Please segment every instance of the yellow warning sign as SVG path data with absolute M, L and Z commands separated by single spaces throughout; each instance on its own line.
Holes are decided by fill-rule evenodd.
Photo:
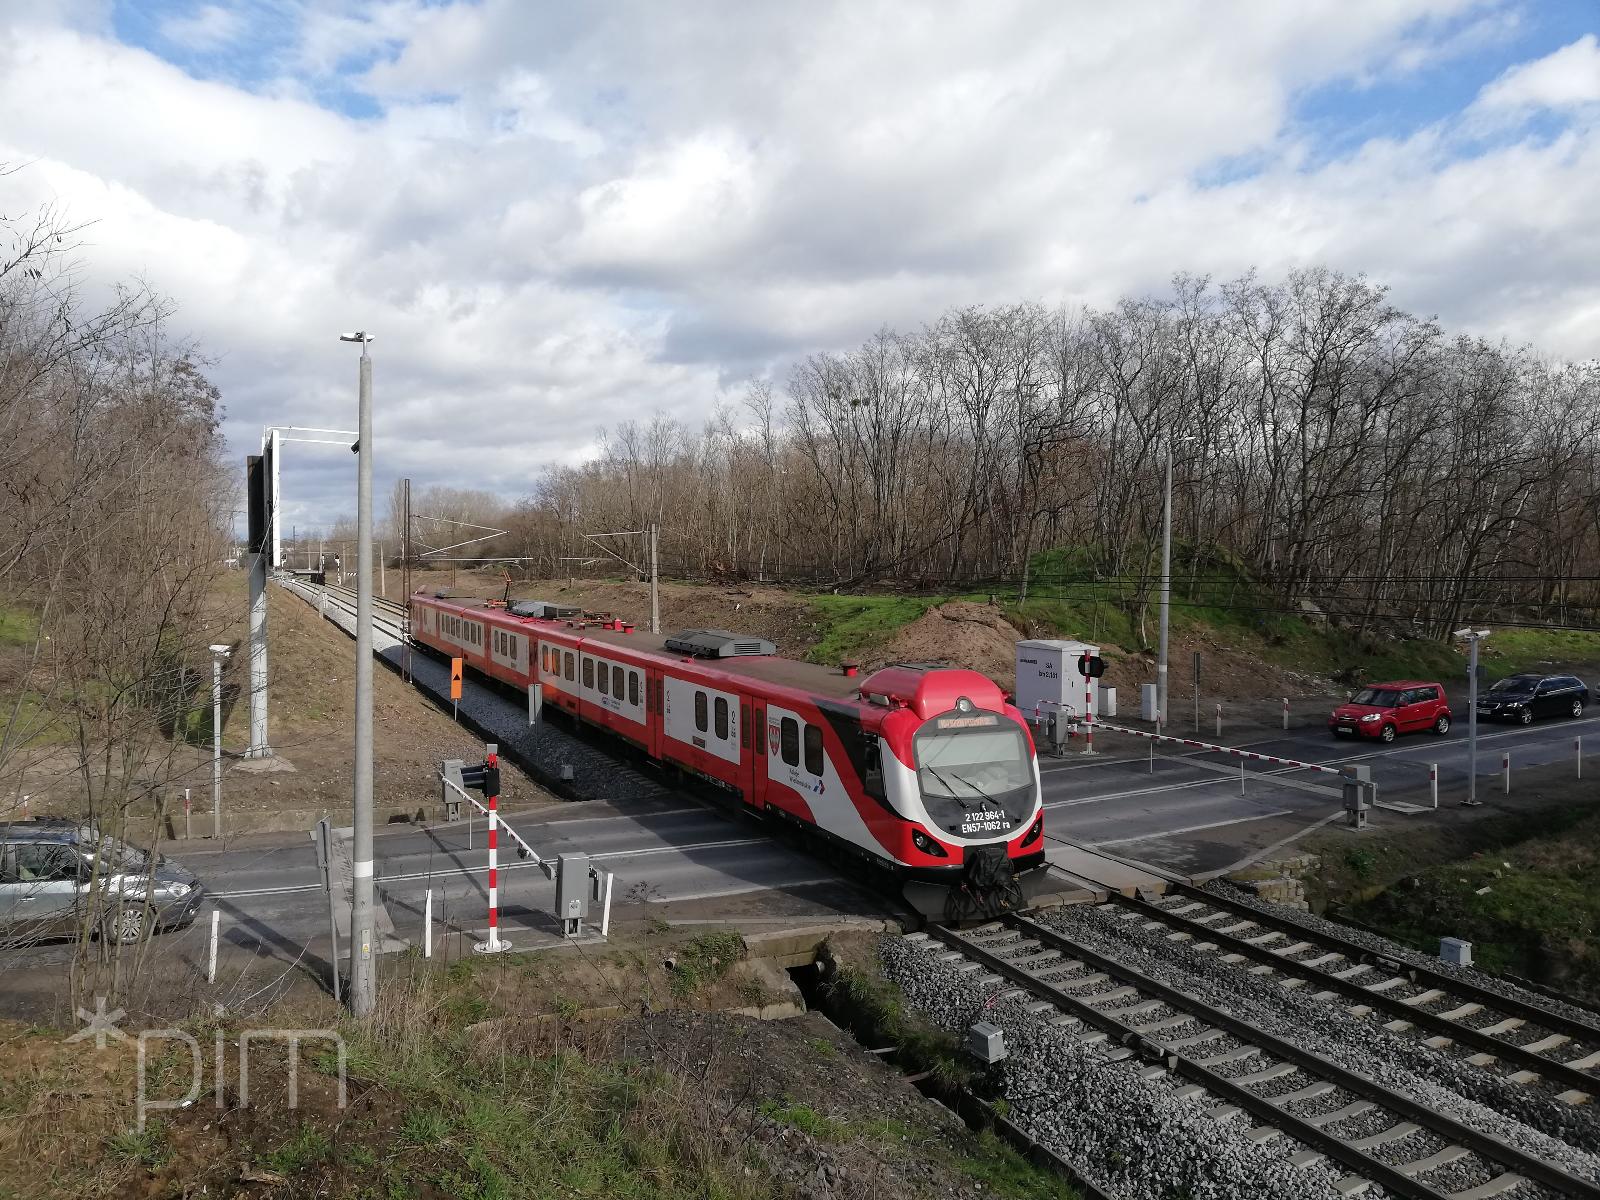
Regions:
M 452 700 L 460 700 L 462 692 L 463 659 L 455 656 L 451 661 L 451 671 L 450 694 Z

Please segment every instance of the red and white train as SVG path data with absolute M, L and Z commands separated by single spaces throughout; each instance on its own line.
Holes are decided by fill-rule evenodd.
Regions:
M 637 632 L 622 621 L 593 619 L 539 601 L 493 602 L 418 594 L 409 598 L 412 641 L 444 656 L 461 657 L 470 668 L 639 748 L 645 755 L 726 787 L 754 811 L 794 823 L 901 880 L 907 899 L 929 915 L 971 916 L 1020 906 L 1043 885 L 1045 854 L 1039 773 L 1034 745 L 1023 717 L 992 681 L 975 671 L 916 665 L 889 666 L 868 676 L 778 657 L 771 642 L 718 630 L 689 630 L 665 638 Z

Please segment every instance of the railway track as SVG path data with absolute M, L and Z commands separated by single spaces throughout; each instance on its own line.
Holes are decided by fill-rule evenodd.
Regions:
M 1285 1144 L 1289 1163 L 1297 1167 L 1337 1164 L 1336 1193 L 1357 1196 L 1377 1185 L 1388 1195 L 1431 1200 L 1484 1200 L 1501 1195 L 1516 1200 L 1566 1196 L 1600 1200 L 1600 1186 L 1481 1129 L 1462 1123 L 1370 1077 L 1262 1030 L 1195 995 L 1120 962 L 1071 937 L 1027 917 L 1013 914 L 973 932 L 940 927 L 908 938 L 992 973 L 988 981 L 1034 997 L 1028 1011 L 1106 1049 L 1102 1057 L 1150 1080 L 1173 1076 L 1182 1098 L 1211 1105 L 1208 1115 L 1225 1122 L 1247 1113 L 1253 1123 L 1243 1137 L 1260 1146 Z
M 1327 999 L 1342 998 L 1362 1007 L 1356 1015 L 1383 1014 L 1389 1032 L 1417 1034 L 1432 1049 L 1464 1048 L 1470 1051 L 1461 1061 L 1480 1069 L 1505 1073 L 1511 1082 L 1530 1086 L 1551 1085 L 1557 1099 L 1571 1105 L 1588 1104 L 1600 1095 L 1600 1025 L 1590 1025 L 1547 1007 L 1476 986 L 1456 976 L 1404 960 L 1386 957 L 1359 943 L 1303 925 L 1287 915 L 1273 916 L 1242 900 L 1182 885 L 1157 899 L 1114 897 L 1133 917 L 1161 923 L 1194 948 L 1257 964 L 1264 983 L 1275 976 L 1312 985 Z

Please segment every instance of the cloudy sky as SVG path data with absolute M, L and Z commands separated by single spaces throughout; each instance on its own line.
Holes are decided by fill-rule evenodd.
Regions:
M 1400 304 L 1469 330 L 1531 341 L 1555 356 L 1595 357 L 1600 330 L 1600 9 L 1590 0 L 1212 0 L 1192 3 L 647 0 L 631 3 L 278 0 L 17 0 L 0 6 L 0 161 L 32 164 L 0 182 L 0 212 L 52 198 L 93 225 L 86 256 L 94 281 L 141 276 L 180 305 L 177 324 L 215 358 L 234 452 L 255 450 L 263 423 L 348 427 L 354 418 L 355 353 L 336 334 L 357 327 L 376 332 L 380 494 L 397 475 L 524 495 L 547 463 L 581 460 L 604 425 L 661 411 L 692 421 L 811 350 L 848 347 L 880 325 L 914 326 L 951 305 L 1030 299 L 1096 304 L 1163 287 L 1175 270 L 1230 275 L 1319 263 L 1389 282 Z M 304 446 L 285 461 L 286 522 L 313 525 L 353 509 L 351 455 Z

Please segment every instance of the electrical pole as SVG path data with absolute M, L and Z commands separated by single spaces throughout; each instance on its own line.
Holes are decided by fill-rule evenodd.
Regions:
M 410 599 L 412 591 L 411 577 L 411 482 L 408 476 L 403 482 L 403 493 L 404 521 L 402 533 L 401 569 L 402 573 L 402 602 L 405 607 L 405 614 L 402 619 L 403 643 L 403 675 L 408 683 L 412 678 L 410 608 Z
M 1171 573 L 1172 495 L 1173 466 L 1172 443 L 1170 435 L 1166 441 L 1161 573 L 1159 600 L 1159 634 L 1157 676 L 1157 722 L 1164 727 L 1168 722 L 1168 677 L 1169 609 Z
M 372 480 L 373 446 L 372 423 L 372 362 L 368 347 L 372 338 L 363 331 L 340 339 L 358 342 L 362 345 L 359 372 L 358 436 L 358 495 L 357 600 L 355 684 L 354 823 L 352 843 L 353 898 L 350 957 L 350 1001 L 353 1014 L 364 1018 L 373 1012 L 376 996 L 373 942 L 373 711 Z
M 650 547 L 651 634 L 660 635 L 659 578 L 659 558 L 658 554 L 659 524 L 652 522 L 649 527 Z

